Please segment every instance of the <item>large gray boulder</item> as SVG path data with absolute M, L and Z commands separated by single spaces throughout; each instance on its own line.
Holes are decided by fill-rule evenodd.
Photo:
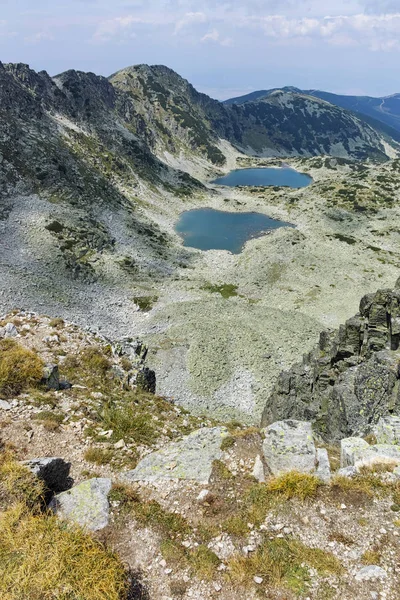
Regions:
M 178 442 L 172 442 L 159 451 L 150 454 L 140 461 L 135 469 L 126 473 L 125 478 L 131 481 L 148 481 L 173 480 L 177 479 L 198 481 L 203 484 L 208 483 L 212 470 L 213 462 L 222 458 L 221 442 L 228 434 L 227 428 L 222 427 L 206 428 L 195 431 Z
M 0 338 L 4 338 L 6 339 L 15 337 L 18 335 L 18 331 L 14 324 L 12 323 L 7 323 L 5 326 L 0 328 Z
M 110 479 L 104 478 L 95 478 L 83 482 L 69 490 L 55 496 L 48 507 L 61 518 L 74 523 L 90 531 L 97 531 L 107 527 L 109 520 L 109 508 L 108 495 L 111 489 L 112 484 Z
M 69 476 L 71 464 L 58 457 L 52 457 L 50 458 L 37 458 L 25 461 L 22 461 L 22 464 L 30 469 L 32 473 L 45 482 L 47 488 L 50 492 L 57 493 L 65 491 L 71 487 L 72 480 Z
M 263 452 L 266 463 L 273 475 L 278 475 L 285 472 L 296 471 L 303 473 L 314 473 L 317 465 L 317 453 L 313 438 L 311 423 L 292 420 L 286 420 L 272 424 L 264 430 L 265 438 L 263 445 Z

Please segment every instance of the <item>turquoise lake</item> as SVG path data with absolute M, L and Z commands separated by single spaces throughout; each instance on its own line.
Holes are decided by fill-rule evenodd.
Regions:
M 280 227 L 294 227 L 290 224 L 282 221 L 272 219 L 263 214 L 254 212 L 242 213 L 234 213 L 221 211 L 208 208 L 201 208 L 192 210 L 182 213 L 175 228 L 182 238 L 185 246 L 205 250 L 216 249 L 229 251 L 234 254 L 240 253 L 246 241 L 260 236 Z
M 312 177 L 287 167 L 279 168 L 255 168 L 234 170 L 222 177 L 215 179 L 213 183 L 221 185 L 233 187 L 238 186 L 273 186 L 297 188 L 306 187 L 312 183 Z

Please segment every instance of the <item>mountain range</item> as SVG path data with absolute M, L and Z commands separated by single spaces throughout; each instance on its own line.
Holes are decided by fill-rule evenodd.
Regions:
M 321 99 L 331 104 L 345 109 L 354 113 L 360 118 L 365 120 L 373 126 L 377 127 L 381 123 L 389 127 L 391 130 L 385 129 L 386 132 L 393 135 L 395 132 L 400 132 L 400 94 L 395 94 L 383 97 L 378 97 L 347 95 L 336 94 L 319 90 L 301 90 L 297 88 L 288 86 L 281 89 L 260 90 L 238 97 L 226 100 L 224 104 L 228 106 L 245 104 L 249 102 L 257 102 L 279 91 L 289 93 L 300 94 Z M 394 139 L 398 139 L 396 133 Z

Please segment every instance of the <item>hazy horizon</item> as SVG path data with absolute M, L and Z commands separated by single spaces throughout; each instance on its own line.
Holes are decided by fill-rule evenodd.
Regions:
M 191 0 L 116 0 L 112 7 L 106 0 L 76 0 L 62 1 L 56 6 L 48 0 L 38 0 L 32 10 L 29 0 L 15 0 L 14 5 L 3 6 L 0 24 L 0 57 L 3 62 L 25 62 L 36 70 L 46 70 L 52 75 L 70 69 L 89 71 L 106 76 L 126 66 L 134 64 L 165 64 L 187 79 L 199 90 L 221 100 L 259 90 L 291 85 L 303 89 L 318 89 L 340 94 L 387 96 L 400 91 L 397 82 L 400 75 L 400 10 L 398 0 L 328 0 L 322 3 L 315 0 L 283 0 L 278 3 L 272 0 L 239 0 L 195 2 Z

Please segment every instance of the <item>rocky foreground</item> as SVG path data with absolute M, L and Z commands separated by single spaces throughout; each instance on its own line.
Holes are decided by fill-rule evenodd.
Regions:
M 120 600 L 128 598 L 172 599 L 247 598 L 295 599 L 397 599 L 400 580 L 400 419 L 389 411 L 370 420 L 370 437 L 339 437 L 328 444 L 307 419 L 284 418 L 260 429 L 190 415 L 178 406 L 154 395 L 154 373 L 146 369 L 146 348 L 137 340 L 112 341 L 58 320 L 21 312 L 3 318 L 0 331 L 0 396 L 2 453 L 0 464 L 0 517 L 7 528 L 15 507 L 10 485 L 12 459 L 45 484 L 41 519 L 64 523 L 64 532 L 77 525 L 101 543 L 100 548 L 112 548 L 127 570 L 126 584 L 94 597 Z M 21 570 L 31 567 L 10 562 L 11 542 L 1 542 L 16 585 L 0 588 L 4 599 L 31 598 L 20 580 Z M 370 299 L 369 309 L 370 339 L 388 340 L 373 329 L 370 317 L 382 294 Z M 386 350 L 369 345 L 370 352 L 379 355 Z M 369 329 L 360 316 L 357 331 Z M 341 340 L 346 339 L 347 326 L 341 330 Z M 397 292 L 391 292 L 391 307 Z M 85 590 L 83 599 L 93 597 Z M 48 592 L 41 597 L 56 598 Z M 389 291 L 384 306 L 388 306 Z

